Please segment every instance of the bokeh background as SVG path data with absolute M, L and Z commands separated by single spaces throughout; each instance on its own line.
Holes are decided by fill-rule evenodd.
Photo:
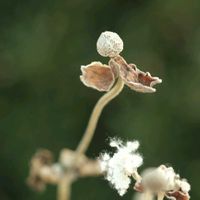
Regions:
M 88 155 L 95 158 L 102 149 L 106 149 L 108 145 L 107 138 L 116 136 L 126 139 L 138 139 L 141 143 L 140 151 L 144 157 L 144 167 L 157 166 L 163 163 L 171 165 L 184 177 L 188 179 L 192 186 L 191 196 L 193 200 L 200 199 L 200 104 L 200 0 L 170 0 L 166 1 L 152 0 L 108 0 L 104 1 L 86 0 L 49 0 L 45 1 L 37 0 L 0 0 L 0 6 L 0 200 L 55 200 L 56 190 L 55 186 L 49 186 L 45 192 L 39 194 L 28 188 L 25 182 L 29 168 L 28 164 L 31 157 L 38 148 L 48 148 L 57 156 L 63 147 L 75 148 L 83 133 L 91 111 L 95 103 L 102 94 L 83 85 L 79 80 L 80 70 L 80 65 L 89 63 L 95 60 L 105 63 L 109 60 L 99 56 L 96 51 L 96 40 L 101 32 L 106 30 L 115 31 L 123 38 L 125 46 L 123 55 L 128 62 L 136 63 L 142 69 L 162 78 L 164 82 L 157 87 L 157 94 L 140 94 L 125 88 L 121 95 L 114 100 L 106 107 L 99 122 L 93 142 L 89 148 Z M 121 199 L 103 178 L 86 178 L 78 181 L 73 185 L 73 193 L 72 200 L 82 200 L 119 199 L 130 200 L 134 193 L 131 189 Z

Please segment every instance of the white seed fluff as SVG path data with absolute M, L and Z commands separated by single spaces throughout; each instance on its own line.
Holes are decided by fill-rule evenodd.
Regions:
M 123 42 L 122 40 L 117 33 L 112 32 L 108 31 L 106 31 L 102 33 L 101 34 L 97 41 L 97 51 L 101 56 L 106 57 L 114 57 L 120 54 L 120 53 L 123 49 Z
M 136 170 L 137 172 L 137 168 L 141 166 L 143 162 L 143 158 L 140 154 L 135 151 L 139 148 L 139 143 L 138 141 L 128 142 L 124 144 L 123 144 L 121 140 L 113 140 L 110 142 L 110 146 L 116 148 L 116 152 L 112 155 L 107 153 L 102 154 L 100 157 L 101 170 L 106 174 L 105 177 L 113 186 L 118 192 L 120 196 L 123 196 L 126 192 L 131 182 L 131 176 Z

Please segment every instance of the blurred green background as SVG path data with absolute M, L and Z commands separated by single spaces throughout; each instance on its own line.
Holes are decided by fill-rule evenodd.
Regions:
M 95 103 L 102 94 L 86 87 L 79 81 L 80 65 L 89 63 L 95 59 L 105 63 L 109 60 L 99 56 L 96 51 L 96 41 L 100 33 L 106 30 L 115 31 L 123 38 L 125 47 L 123 55 L 129 63 L 136 63 L 142 69 L 162 78 L 164 82 L 157 87 L 157 94 L 139 94 L 126 87 L 122 94 L 106 107 L 100 120 L 93 142 L 89 148 L 88 155 L 92 157 L 98 156 L 99 152 L 107 148 L 107 137 L 117 136 L 125 139 L 138 139 L 141 143 L 140 151 L 144 156 L 144 168 L 164 164 L 172 165 L 182 177 L 186 177 L 192 186 L 191 197 L 195 200 L 200 199 L 199 183 L 200 179 L 200 89 L 200 0 L 170 0 L 166 1 L 152 0 L 108 0 L 104 1 L 86 0 L 49 0 L 45 1 L 37 0 L 0 0 L 0 7 L 0 200 L 55 200 L 56 190 L 55 186 L 49 186 L 45 192 L 39 194 L 29 189 L 25 182 L 29 168 L 28 164 L 31 157 L 39 147 L 47 148 L 55 153 L 56 158 L 63 147 L 75 148 L 83 133 L 91 111 Z M 73 193 L 72 200 L 131 199 L 134 192 L 130 189 L 124 197 L 120 198 L 103 178 L 87 178 L 77 181 L 73 186 Z

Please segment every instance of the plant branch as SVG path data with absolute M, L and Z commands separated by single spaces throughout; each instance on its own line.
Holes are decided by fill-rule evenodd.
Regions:
M 146 191 L 144 194 L 144 200 L 153 200 L 153 196 L 151 192 L 150 191 Z
M 164 198 L 164 194 L 165 193 L 161 192 L 157 194 L 157 200 L 163 200 Z
M 96 104 L 93 110 L 91 115 L 86 129 L 82 139 L 79 144 L 76 151 L 79 154 L 84 154 L 89 146 L 90 143 L 94 134 L 97 124 L 98 121 L 104 107 L 121 92 L 123 88 L 124 84 L 123 80 L 120 78 L 118 78 L 117 82 L 113 88 L 108 92 L 101 97 Z
M 57 199 L 58 200 L 70 200 L 71 194 L 71 188 L 72 180 L 70 176 L 70 174 L 66 173 L 63 178 L 62 178 L 58 184 Z

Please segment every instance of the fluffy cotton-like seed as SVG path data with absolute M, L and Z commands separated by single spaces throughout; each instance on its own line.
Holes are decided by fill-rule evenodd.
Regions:
M 121 196 L 125 194 L 131 182 L 131 178 L 130 178 L 137 170 L 137 168 L 141 166 L 143 162 L 143 159 L 141 155 L 136 152 L 139 146 L 139 142 L 138 141 L 128 142 L 124 144 L 121 140 L 115 140 L 117 139 L 110 141 L 110 146 L 114 148 L 116 148 L 116 152 L 112 155 L 107 153 L 102 154 L 100 157 L 100 161 L 101 169 L 105 174 L 105 178 L 111 183 Z
M 112 32 L 108 31 L 106 31 L 102 33 L 101 34 L 97 41 L 97 50 L 100 55 L 104 57 L 114 57 L 120 54 L 120 53 L 123 49 L 123 42 L 122 40 L 117 33 Z

